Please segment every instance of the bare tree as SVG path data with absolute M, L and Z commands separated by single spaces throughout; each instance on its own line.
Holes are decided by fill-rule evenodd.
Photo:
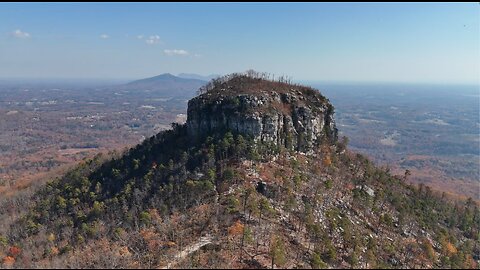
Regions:
M 246 71 L 241 73 L 233 73 L 218 77 L 211 80 L 206 84 L 198 89 L 197 94 L 200 95 L 205 94 L 214 89 L 222 89 L 222 84 L 223 84 L 233 79 L 238 78 L 244 77 L 254 79 L 265 80 L 269 81 L 276 82 L 291 84 L 291 77 L 283 75 L 277 77 L 277 80 L 275 80 L 275 75 L 265 72 L 260 72 L 250 69 Z

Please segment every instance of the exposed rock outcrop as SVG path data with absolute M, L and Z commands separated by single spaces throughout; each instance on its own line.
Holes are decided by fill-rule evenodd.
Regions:
M 324 140 L 335 142 L 337 138 L 337 130 L 335 125 L 333 107 L 328 100 L 317 91 L 311 88 L 283 83 L 251 78 L 244 76 L 238 76 L 217 85 L 205 93 L 190 100 L 188 104 L 188 112 L 187 123 L 188 133 L 193 139 L 205 136 L 214 132 L 230 131 L 251 137 L 256 141 L 271 143 L 277 146 L 283 146 L 289 149 L 306 152 L 317 146 Z

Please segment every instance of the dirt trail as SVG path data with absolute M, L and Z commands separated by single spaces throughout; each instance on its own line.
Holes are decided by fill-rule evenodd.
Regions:
M 174 256 L 173 260 L 166 266 L 161 269 L 170 269 L 171 267 L 179 262 L 190 254 L 198 250 L 204 246 L 209 244 L 213 242 L 213 237 L 209 235 L 208 235 L 201 237 L 197 242 L 187 247 L 183 250 Z

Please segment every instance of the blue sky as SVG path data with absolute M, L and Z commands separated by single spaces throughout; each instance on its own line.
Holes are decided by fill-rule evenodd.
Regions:
M 49 3 L 0 3 L 0 78 L 81 78 L 134 79 L 152 76 L 167 72 L 174 73 L 222 74 L 250 69 L 288 75 L 299 80 L 390 82 L 413 82 L 478 84 L 480 69 L 480 5 L 476 3 L 370 3 L 366 4 L 346 3 L 237 3 L 233 4 L 221 3 Z

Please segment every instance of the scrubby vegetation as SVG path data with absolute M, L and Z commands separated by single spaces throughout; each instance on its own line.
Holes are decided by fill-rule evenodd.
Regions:
M 203 235 L 210 235 L 214 240 L 212 247 L 193 252 L 188 259 L 177 262 L 177 266 L 196 267 L 292 267 L 296 266 L 317 268 L 329 266 L 342 267 L 477 267 L 479 208 L 471 201 L 456 204 L 434 196 L 428 187 L 421 186 L 417 188 L 404 184 L 404 180 L 390 175 L 387 170 L 376 168 L 367 158 L 348 152 L 339 153 L 336 149 L 344 149 L 345 145 L 324 146 L 312 157 L 280 149 L 273 151 L 239 135 L 228 133 L 211 137 L 197 145 L 190 144 L 183 125 L 174 125 L 173 129 L 154 136 L 121 156 L 107 160 L 99 156 L 80 165 L 62 177 L 49 183 L 33 197 L 34 206 L 0 238 L 4 266 L 25 267 L 152 267 L 165 265 L 175 259 L 175 255 Z M 260 180 L 265 185 L 263 189 L 258 188 Z
M 480 210 L 473 200 L 453 202 L 434 194 L 430 188 L 422 185 L 415 187 L 407 184 L 408 172 L 402 177 L 392 175 L 387 168 L 379 168 L 363 156 L 349 151 L 346 138 L 336 142 L 326 138 L 312 151 L 305 153 L 259 141 L 227 130 L 215 132 L 200 140 L 192 140 L 187 133 L 187 125 L 173 124 L 172 129 L 153 136 L 122 154 L 102 155 L 86 160 L 63 176 L 50 182 L 29 196 L 30 201 L 10 199 L 1 201 L 2 217 L 9 217 L 0 224 L 0 253 L 3 267 L 144 268 L 172 267 L 195 268 L 329 268 L 477 268 L 480 253 L 479 238 Z

